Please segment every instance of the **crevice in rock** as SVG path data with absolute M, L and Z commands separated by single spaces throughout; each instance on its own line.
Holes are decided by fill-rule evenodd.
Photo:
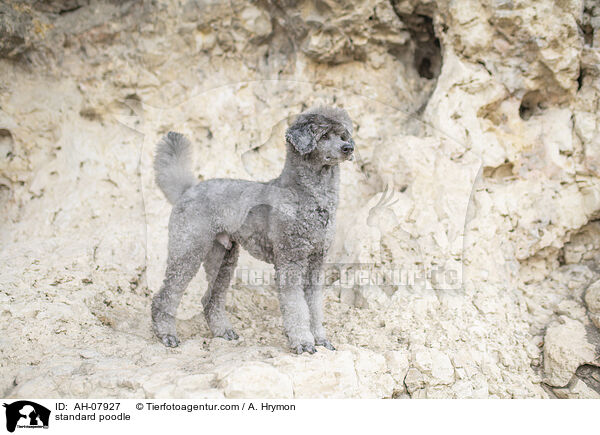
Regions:
M 591 8 L 586 5 L 584 8 L 582 21 L 579 25 L 584 41 L 584 44 L 590 47 L 594 46 L 593 45 L 594 33 L 594 28 L 591 22 L 593 14 Z
M 585 73 L 583 68 L 580 67 L 580 71 L 578 76 L 577 79 L 577 84 L 578 82 L 577 90 L 580 91 L 583 85 L 583 81 Z
M 588 387 L 600 394 L 600 367 L 588 364 L 585 364 L 578 367 L 575 374 L 577 378 L 584 382 Z
M 414 66 L 420 77 L 428 79 L 437 79 L 440 73 L 442 64 L 441 44 L 435 33 L 433 22 L 432 13 L 428 13 L 424 10 L 416 10 L 411 14 L 406 13 L 399 10 L 397 1 L 392 0 L 392 6 L 396 14 L 406 26 L 411 36 L 414 62 Z
M 558 262 L 560 267 L 564 266 L 566 263 L 564 253 L 564 249 L 561 249 L 558 254 L 557 259 Z
M 0 128 L 0 158 L 5 159 L 12 159 L 14 147 L 14 141 L 13 137 L 11 133 L 8 129 L 4 129 Z
M 9 397 L 12 392 L 18 385 L 16 376 L 13 380 L 12 384 L 3 392 L 3 396 L 1 397 Z
M 523 96 L 519 110 L 519 114 L 522 120 L 529 120 L 531 117 L 540 113 L 547 107 L 542 100 L 542 94 L 538 91 L 529 91 Z
M 90 121 L 102 121 L 102 117 L 94 108 L 90 107 L 85 107 L 80 110 L 79 114 L 81 117 Z
M 32 8 L 43 13 L 52 14 L 56 14 L 60 15 L 67 14 L 90 4 L 90 0 L 33 0 L 35 1 L 30 1 Z M 109 4 L 111 1 L 115 4 L 115 0 L 108 0 Z
M 509 178 L 514 177 L 513 171 L 514 167 L 513 163 L 506 161 L 505 163 L 497 167 L 490 167 L 486 166 L 483 170 L 483 176 L 486 178 L 495 180 L 500 181 L 505 180 Z
M 583 34 L 584 38 L 584 42 L 586 45 L 593 46 L 593 27 L 588 23 L 582 27 Z
M 540 385 L 549 396 L 550 398 L 555 399 L 559 399 L 554 391 L 552 387 L 547 384 L 542 382 Z
M 563 264 L 583 264 L 587 266 L 596 273 L 600 273 L 600 266 L 598 266 L 600 258 L 600 220 L 591 218 L 588 222 L 579 228 L 571 231 L 569 237 L 560 250 L 559 256 L 562 260 Z
M 71 7 L 59 10 L 59 15 L 63 15 L 76 11 L 82 7 L 81 5 L 78 5 Z
M 405 375 L 403 382 L 404 387 L 408 396 L 410 397 L 408 398 L 412 398 L 412 395 L 408 388 L 407 384 L 406 383 L 406 377 Z

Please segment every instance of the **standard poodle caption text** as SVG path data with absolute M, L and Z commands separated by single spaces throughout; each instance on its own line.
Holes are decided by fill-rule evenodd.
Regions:
M 131 420 L 131 415 L 126 412 L 122 412 L 120 402 L 76 402 L 72 405 L 58 401 L 55 405 L 56 413 L 54 417 L 56 421 L 93 421 L 97 422 L 118 421 L 127 421 Z

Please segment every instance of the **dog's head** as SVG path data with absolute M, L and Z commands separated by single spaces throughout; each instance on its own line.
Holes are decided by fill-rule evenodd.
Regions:
M 319 107 L 300 114 L 286 132 L 286 141 L 301 155 L 325 166 L 335 165 L 353 158 L 354 144 L 352 137 L 352 123 L 346 111 L 340 108 Z

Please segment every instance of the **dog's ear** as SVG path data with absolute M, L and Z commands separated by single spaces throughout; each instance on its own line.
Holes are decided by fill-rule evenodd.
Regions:
M 313 123 L 304 119 L 297 119 L 287 130 L 285 136 L 287 141 L 302 155 L 308 154 L 316 148 L 317 144 L 317 136 L 315 127 Z

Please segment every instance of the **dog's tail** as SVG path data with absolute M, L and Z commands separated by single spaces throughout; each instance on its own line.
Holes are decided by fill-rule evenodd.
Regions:
M 156 181 L 158 185 L 170 202 L 174 204 L 185 191 L 190 187 L 196 184 L 197 180 L 190 169 L 191 153 L 190 141 L 181 134 L 174 132 L 170 132 L 162 138 L 157 145 L 154 165 Z

